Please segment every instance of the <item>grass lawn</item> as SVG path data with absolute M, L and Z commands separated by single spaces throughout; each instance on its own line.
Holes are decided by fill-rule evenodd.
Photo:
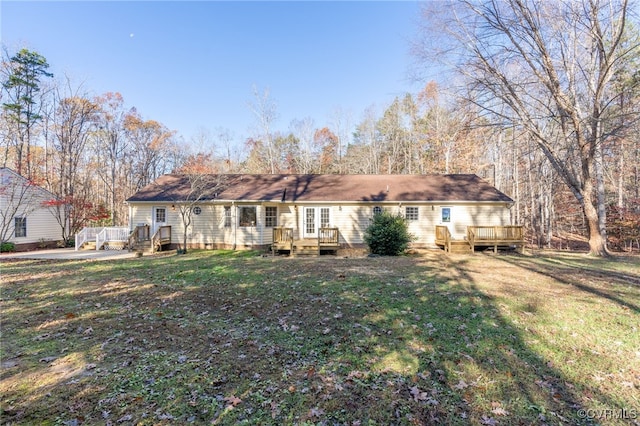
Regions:
M 487 425 L 532 424 L 640 424 L 640 257 L 625 257 L 603 260 L 568 253 L 551 253 L 532 256 L 482 254 L 449 256 L 435 250 L 398 258 L 310 258 L 262 257 L 253 252 L 193 251 L 186 256 L 164 255 L 117 261 L 74 261 L 2 260 L 1 267 L 1 319 L 0 422 L 7 424 L 142 424 L 309 424 L 379 425 L 466 424 Z

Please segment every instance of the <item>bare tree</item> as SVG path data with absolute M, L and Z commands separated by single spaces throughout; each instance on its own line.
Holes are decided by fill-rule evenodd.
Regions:
M 253 91 L 254 101 L 249 103 L 249 107 L 255 116 L 257 121 L 257 131 L 256 140 L 261 140 L 265 148 L 268 163 L 271 174 L 275 174 L 278 170 L 278 154 L 276 149 L 272 127 L 278 115 L 275 103 L 270 96 L 270 91 L 267 89 L 260 93 L 255 85 Z
M 350 112 L 346 111 L 339 107 L 337 107 L 333 112 L 331 116 L 331 125 L 332 129 L 336 135 L 338 144 L 336 148 L 337 154 L 337 161 L 335 167 L 338 174 L 347 173 L 343 165 L 343 157 L 350 144 L 350 140 L 352 132 L 351 125 L 352 114 Z
M 314 122 L 312 118 L 307 117 L 301 120 L 296 119 L 291 122 L 290 127 L 291 132 L 297 141 L 298 148 L 297 153 L 297 158 L 295 159 L 296 171 L 300 173 L 317 173 L 319 169 L 319 153 L 317 148 L 314 143 Z
M 379 119 L 374 106 L 370 106 L 364 112 L 362 122 L 357 125 L 354 137 L 354 146 L 350 147 L 351 155 L 357 158 L 351 158 L 359 163 L 357 167 L 350 167 L 352 173 L 378 174 L 381 172 L 381 162 L 383 159 L 383 146 L 376 124 Z
M 237 147 L 234 147 L 233 142 L 233 135 L 229 129 L 218 127 L 220 128 L 216 128 L 216 137 L 220 145 L 221 154 L 221 158 L 224 164 L 223 170 L 228 173 L 234 171 L 238 168 L 239 160 L 239 153 Z
M 461 0 L 453 3 L 453 11 L 446 23 L 454 42 L 445 56 L 451 58 L 451 53 L 458 55 L 457 70 L 464 76 L 472 101 L 486 112 L 488 118 L 503 122 L 508 121 L 527 131 L 582 207 L 586 222 L 591 253 L 600 256 L 608 254 L 604 221 L 604 189 L 599 183 L 600 165 L 603 142 L 619 130 L 613 107 L 619 94 L 612 83 L 612 77 L 623 60 L 636 50 L 622 43 L 627 28 L 629 4 L 627 0 L 565 0 L 550 2 L 515 0 L 473 2 Z M 424 59 L 443 52 L 431 45 L 432 51 L 421 50 Z
M 144 120 L 136 110 L 132 109 L 126 116 L 124 122 L 126 133 L 131 145 L 130 155 L 131 159 L 132 182 L 134 186 L 135 191 L 149 184 L 158 177 L 172 169 L 172 165 L 166 164 L 171 146 L 171 141 L 175 132 L 169 130 L 162 124 L 154 120 Z
M 176 186 L 180 188 L 176 193 L 176 198 L 173 204 L 178 208 L 182 223 L 183 229 L 183 238 L 181 250 L 181 254 L 186 254 L 189 231 L 192 221 L 194 210 L 204 201 L 215 199 L 217 193 L 222 191 L 225 187 L 226 178 L 224 174 L 214 174 L 210 172 L 214 166 L 210 155 L 201 155 L 194 156 L 187 164 L 178 170 L 179 175 Z
M 124 123 L 126 112 L 123 106 L 124 101 L 120 94 L 108 92 L 97 98 L 96 102 L 100 108 L 97 124 L 96 140 L 98 159 L 97 173 L 106 187 L 106 198 L 110 207 L 111 221 L 112 226 L 116 226 L 121 219 L 118 211 L 124 204 L 125 195 L 119 185 L 119 177 L 123 172 L 122 167 L 128 148 L 128 141 L 125 136 Z
M 66 241 L 83 227 L 90 218 L 95 216 L 95 195 L 92 191 L 91 175 L 83 172 L 86 168 L 86 148 L 97 121 L 99 106 L 82 92 L 82 88 L 73 88 L 71 82 L 67 79 L 67 92 L 58 87 L 56 91 L 56 106 L 52 120 L 53 130 L 53 146 L 55 150 L 54 167 L 57 173 L 52 176 L 49 186 L 58 198 L 58 202 L 50 204 L 50 209 L 56 218 L 62 230 L 62 237 Z

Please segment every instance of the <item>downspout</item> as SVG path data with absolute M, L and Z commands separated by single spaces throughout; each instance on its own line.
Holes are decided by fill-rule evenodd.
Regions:
M 232 214 L 232 219 L 234 224 L 233 227 L 233 241 L 232 250 L 236 250 L 237 244 L 237 207 L 235 206 L 235 202 L 232 202 L 231 208 Z
M 257 223 L 260 228 L 259 236 L 260 236 L 259 244 L 260 248 L 263 244 L 264 243 L 263 238 L 264 225 L 260 219 L 264 213 L 264 203 L 260 206 L 261 208 L 261 213 L 257 218 L 256 216 Z
M 132 224 L 132 206 L 128 203 L 125 201 L 128 207 L 128 222 L 129 232 L 131 232 L 133 231 Z

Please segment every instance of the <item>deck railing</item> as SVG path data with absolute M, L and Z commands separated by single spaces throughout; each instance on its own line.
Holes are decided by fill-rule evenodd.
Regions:
M 129 250 L 132 250 L 143 241 L 150 241 L 150 229 L 149 225 L 138 225 L 133 229 L 129 235 L 128 240 L 128 246 Z
M 318 255 L 320 255 L 322 250 L 337 250 L 339 247 L 339 229 L 337 228 L 324 227 L 318 229 Z
M 276 242 L 283 242 L 292 241 L 293 239 L 293 228 L 278 227 L 274 227 L 273 230 L 273 241 Z
M 332 246 L 339 244 L 339 228 L 334 228 L 325 227 L 323 228 L 319 228 L 318 233 L 318 244 L 321 246 L 325 245 Z
M 443 245 L 445 252 L 451 252 L 451 243 L 452 237 L 448 226 L 436 225 L 436 245 Z
M 519 240 L 523 239 L 523 226 L 468 226 L 467 229 L 468 237 L 472 236 L 476 240 L 485 240 L 489 241 L 498 240 Z
M 513 225 L 511 226 L 467 226 L 467 239 L 472 249 L 477 245 L 482 246 L 494 246 L 494 252 L 497 252 L 497 247 L 501 245 L 514 245 L 522 251 L 524 248 L 524 226 Z
M 273 236 L 271 248 L 274 255 L 276 251 L 283 250 L 289 251 L 293 255 L 294 251 L 304 252 L 307 254 L 314 252 L 318 254 L 323 250 L 336 250 L 340 247 L 339 238 L 339 229 L 331 227 L 323 227 L 318 230 L 317 238 L 307 238 L 296 241 L 294 239 L 294 229 L 285 227 L 273 227 Z
M 100 250 L 107 243 L 111 242 L 126 243 L 128 240 L 129 229 L 125 227 L 105 227 L 97 234 L 95 238 L 96 244 L 96 250 Z
M 272 244 L 272 251 L 275 255 L 275 250 L 286 250 L 293 251 L 293 243 L 294 239 L 293 228 L 281 227 L 273 227 Z
M 132 230 L 128 237 L 128 244 L 129 250 L 141 250 L 150 249 L 152 253 L 161 249 L 163 245 L 171 244 L 171 226 L 162 226 L 157 229 L 155 233 L 151 234 L 149 225 L 139 225 Z
M 162 245 L 169 244 L 171 243 L 171 226 L 160 226 L 151 238 L 151 242 L 152 252 L 154 252 L 162 247 Z
M 86 227 L 76 234 L 75 239 L 75 250 L 77 251 L 86 243 L 91 241 L 95 241 L 97 235 L 104 227 Z

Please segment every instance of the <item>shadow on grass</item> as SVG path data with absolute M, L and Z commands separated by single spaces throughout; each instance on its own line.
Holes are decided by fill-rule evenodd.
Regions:
M 3 284 L 3 360 L 13 361 L 2 371 L 2 417 L 9 422 L 159 424 L 191 423 L 222 424 L 335 424 L 521 424 L 569 422 L 589 423 L 577 415 L 582 398 L 573 391 L 577 387 L 531 348 L 522 328 L 502 315 L 496 300 L 478 288 L 467 258 L 285 259 L 223 253 L 214 254 L 193 252 L 186 256 L 130 260 L 117 264 L 88 264 L 67 274 L 54 264 L 31 264 L 29 275 L 54 271 L 54 278 L 37 283 L 23 277 Z M 606 394 L 591 393 L 590 398 L 609 408 L 619 406 Z M 10 267 L 9 276 L 21 277 L 20 271 Z M 527 265 L 526 259 L 516 258 L 513 263 Z M 13 300 L 18 291 L 25 302 Z
M 640 313 L 640 306 L 631 302 L 631 297 L 622 297 L 632 294 L 622 290 L 620 286 L 626 286 L 640 288 L 640 260 L 638 264 L 638 274 L 624 273 L 613 270 L 609 267 L 617 262 L 616 258 L 606 259 L 599 259 L 587 257 L 567 256 L 557 255 L 553 257 L 512 257 L 504 256 L 499 259 L 510 264 L 550 278 L 561 284 L 568 285 L 597 297 L 609 300 L 619 305 Z M 608 288 L 602 284 L 609 284 Z M 594 281 L 599 281 L 597 286 Z

